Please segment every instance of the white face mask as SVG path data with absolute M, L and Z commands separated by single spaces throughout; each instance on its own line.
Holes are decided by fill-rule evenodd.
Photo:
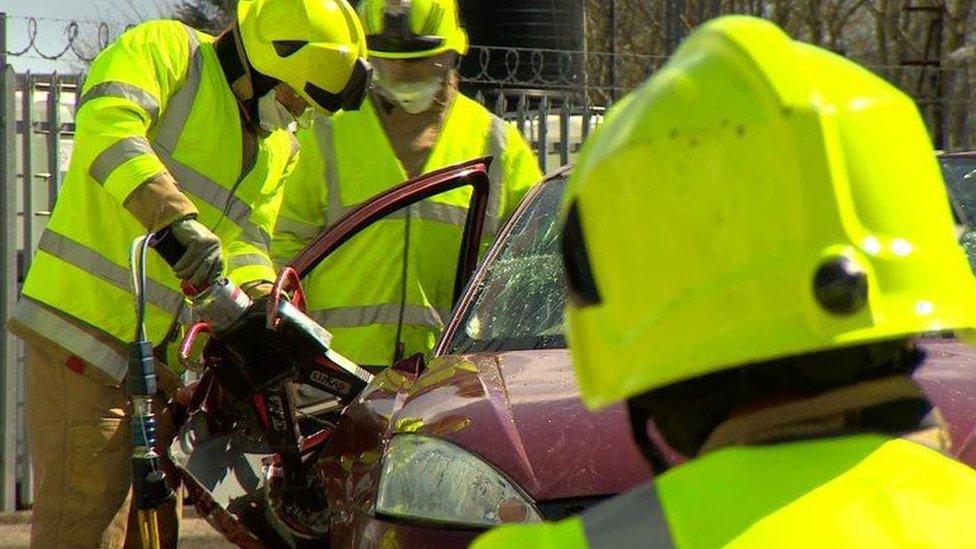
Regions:
M 410 114 L 418 114 L 427 110 L 433 105 L 437 95 L 443 86 L 443 77 L 434 76 L 423 81 L 415 82 L 404 82 L 388 84 L 380 80 L 378 88 L 384 95 L 397 104 L 405 111 Z
M 272 89 L 258 100 L 258 115 L 260 127 L 266 131 L 271 132 L 281 129 L 287 130 L 293 133 L 296 131 L 297 122 L 295 118 L 288 109 L 277 100 L 274 89 Z M 305 118 L 304 113 L 302 118 Z
M 315 110 L 310 107 L 306 107 L 302 114 L 298 117 L 295 120 L 298 129 L 305 129 L 310 128 L 315 118 Z

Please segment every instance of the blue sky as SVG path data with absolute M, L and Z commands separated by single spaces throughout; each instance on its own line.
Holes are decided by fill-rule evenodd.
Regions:
M 71 19 L 79 21 L 79 42 L 81 50 L 92 50 L 97 42 L 98 22 L 107 22 L 111 38 L 115 37 L 127 24 L 159 16 L 174 0 L 2 0 L 0 10 L 7 12 L 7 50 L 15 52 L 22 50 L 28 43 L 28 17 L 37 17 L 37 45 L 41 52 L 50 55 L 58 52 L 66 46 L 66 27 Z M 60 61 L 46 61 L 33 49 L 21 56 L 7 58 L 18 72 L 29 70 L 36 72 L 75 72 L 83 65 L 72 52 L 68 52 Z

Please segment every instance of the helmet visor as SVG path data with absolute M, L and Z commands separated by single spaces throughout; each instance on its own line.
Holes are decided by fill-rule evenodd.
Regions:
M 575 307 L 580 308 L 600 304 L 601 298 L 594 277 L 584 236 L 582 229 L 577 201 L 573 200 L 568 210 L 562 233 L 562 255 L 566 273 L 568 296 L 571 302 Z
M 310 82 L 306 82 L 304 89 L 305 93 L 316 103 L 318 107 L 332 113 L 342 110 L 358 110 L 365 98 L 372 80 L 372 67 L 365 59 L 358 59 L 354 67 L 349 80 L 344 88 L 337 93 L 332 93 Z
M 444 37 L 414 34 L 410 26 L 409 11 L 399 13 L 387 13 L 384 17 L 383 33 L 367 35 L 366 39 L 369 51 L 389 53 L 419 53 L 428 52 L 440 48 L 445 42 Z

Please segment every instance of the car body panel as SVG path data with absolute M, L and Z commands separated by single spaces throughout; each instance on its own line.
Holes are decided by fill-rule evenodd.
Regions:
M 379 374 L 355 402 L 346 408 L 315 463 L 314 470 L 325 486 L 332 514 L 331 543 L 337 547 L 466 547 L 481 530 L 410 521 L 376 514 L 375 503 L 385 450 L 391 438 L 402 433 L 415 433 L 442 438 L 481 458 L 519 487 L 547 519 L 560 519 L 648 479 L 652 473 L 632 440 L 629 420 L 622 404 L 594 413 L 583 406 L 567 349 L 547 349 L 449 354 L 452 337 L 464 328 L 465 311 L 473 305 L 488 265 L 498 257 L 501 243 L 512 235 L 514 222 L 508 222 L 463 293 L 427 368 L 400 364 Z M 973 467 L 976 460 L 976 350 L 952 338 L 932 338 L 918 341 L 927 358 L 914 376 L 946 419 L 954 454 Z M 518 218 L 546 182 L 529 193 L 512 219 Z M 548 183 L 569 173 L 565 168 L 547 178 Z
M 927 339 L 919 340 L 919 345 L 926 354 L 925 361 L 914 376 L 931 400 L 939 409 L 948 429 L 953 451 L 956 454 L 970 465 L 976 467 L 976 452 L 964 452 L 964 445 L 970 438 L 976 428 L 976 348 L 954 339 Z

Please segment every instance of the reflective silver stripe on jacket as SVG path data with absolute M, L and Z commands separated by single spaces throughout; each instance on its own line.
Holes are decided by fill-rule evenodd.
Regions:
M 294 238 L 303 243 L 308 243 L 322 232 L 323 228 L 318 226 L 289 218 L 279 215 L 275 229 L 276 234 L 286 233 L 293 236 Z
M 255 246 L 266 253 L 269 252 L 272 240 L 271 235 L 250 221 L 245 220 L 242 222 L 238 222 L 242 229 L 240 239 Z
M 585 511 L 581 516 L 588 545 L 591 549 L 642 548 L 674 548 L 674 541 L 669 530 L 664 510 L 657 496 L 653 482 L 647 482 L 625 493 L 604 502 Z
M 424 220 L 443 223 L 459 227 L 463 227 L 468 213 L 468 207 L 438 202 L 428 199 L 416 204 L 411 207 L 411 212 L 413 216 Z
M 120 140 L 103 150 L 92 163 L 89 169 L 89 175 L 100 184 L 104 185 L 109 176 L 120 166 L 129 160 L 147 154 L 155 154 L 147 139 L 140 136 L 132 136 Z
M 44 231 L 38 244 L 38 249 L 69 263 L 88 273 L 109 283 L 128 293 L 133 293 L 130 271 L 118 265 L 98 252 L 65 236 L 48 229 Z M 183 301 L 183 295 L 151 279 L 147 279 L 147 290 L 146 295 L 149 302 L 164 310 L 174 314 Z
M 325 226 L 330 226 L 349 210 L 343 207 L 337 164 L 337 157 L 333 139 L 332 123 L 330 119 L 320 118 L 315 126 L 319 145 L 324 161 L 324 175 L 328 197 L 328 204 L 326 212 Z
M 112 97 L 127 100 L 137 105 L 145 111 L 150 117 L 150 124 L 155 123 L 159 114 L 159 104 L 155 97 L 145 90 L 127 82 L 115 81 L 105 81 L 97 83 L 83 95 L 76 108 L 76 112 L 82 108 L 87 102 L 104 97 Z
M 466 220 L 468 211 L 468 207 L 438 202 L 428 199 L 411 205 L 409 208 L 412 218 L 443 223 L 463 228 Z M 407 214 L 407 207 L 385 216 L 384 220 L 405 219 Z M 356 204 L 351 206 L 341 207 L 334 215 L 335 219 L 339 219 L 362 204 Z
M 97 368 L 115 381 L 120 381 L 125 377 L 127 370 L 127 359 L 114 349 L 87 332 L 35 302 L 27 296 L 21 296 L 12 317 L 41 336 L 50 339 L 71 353 Z
M 188 120 L 202 80 L 203 58 L 194 29 L 184 26 L 187 32 L 190 46 L 190 55 L 189 70 L 185 81 L 172 97 L 162 118 L 159 123 L 158 130 L 152 144 L 153 149 L 182 188 L 224 214 L 243 228 L 252 213 L 251 207 L 229 190 L 200 172 L 176 159 L 172 155 Z
M 184 82 L 169 100 L 163 117 L 160 121 L 153 143 L 154 147 L 160 147 L 168 153 L 172 153 L 175 149 L 179 138 L 192 109 L 202 78 L 203 58 L 195 31 L 191 27 L 184 26 L 188 36 L 190 60 L 188 73 Z
M 228 269 L 230 272 L 243 267 L 254 266 L 265 266 L 271 268 L 273 268 L 271 261 L 268 257 L 260 254 L 241 254 L 239 255 L 231 255 L 227 262 Z
M 380 305 L 339 307 L 335 308 L 314 310 L 309 313 L 312 318 L 327 328 L 345 328 L 366 326 L 376 324 L 386 324 L 397 325 L 400 320 L 400 304 L 382 304 Z M 405 305 L 403 312 L 403 324 L 425 326 L 440 329 L 444 327 L 443 319 L 449 317 L 450 311 L 439 311 L 433 308 L 415 305 Z
M 336 167 L 337 163 L 331 121 L 327 119 L 319 119 L 315 126 L 319 145 L 325 166 L 324 176 L 326 183 L 328 198 L 325 225 L 328 226 L 361 204 L 343 205 L 341 199 L 341 187 Z M 500 204 L 503 191 L 504 166 L 501 161 L 507 138 L 507 127 L 502 119 L 493 116 L 492 119 L 487 152 L 497 159 L 489 170 L 489 192 L 485 230 L 486 235 L 493 236 L 498 229 L 500 214 Z M 429 199 L 409 206 L 413 217 L 425 220 L 449 224 L 458 227 L 463 227 L 467 217 L 468 207 L 444 203 Z M 407 213 L 405 208 L 390 215 L 385 219 L 404 219 Z
M 503 156 L 507 141 L 507 123 L 498 116 L 491 115 L 491 126 L 487 153 L 494 158 L 488 171 L 489 183 L 489 192 L 485 228 L 485 235 L 490 237 L 495 235 L 499 229 L 501 218 L 501 199 L 504 192 L 504 183 L 505 167 L 503 161 Z

